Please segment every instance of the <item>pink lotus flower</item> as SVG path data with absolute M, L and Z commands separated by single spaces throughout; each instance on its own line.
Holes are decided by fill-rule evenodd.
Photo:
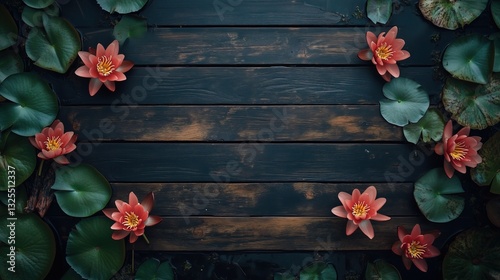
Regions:
M 103 84 L 111 91 L 115 92 L 115 81 L 121 81 L 126 80 L 126 76 L 123 74 L 131 69 L 134 65 L 132 62 L 124 60 L 124 54 L 118 54 L 119 50 L 119 42 L 115 39 L 106 49 L 99 43 L 97 46 L 96 53 L 93 53 L 82 51 L 77 52 L 85 65 L 80 67 L 74 72 L 78 76 L 91 79 L 89 85 L 89 92 L 91 96 L 94 96 Z
M 445 172 L 450 179 L 456 170 L 464 174 L 466 173 L 466 166 L 473 168 L 477 166 L 477 164 L 482 162 L 482 158 L 477 152 L 482 146 L 481 137 L 475 136 L 468 136 L 470 132 L 470 127 L 463 127 L 457 134 L 452 135 L 452 122 L 450 119 L 444 129 L 442 139 L 442 143 L 438 143 L 435 147 L 435 152 L 439 155 L 444 155 L 444 166 Z
M 391 75 L 398 79 L 400 72 L 397 62 L 408 58 L 411 54 L 407 51 L 402 49 L 405 44 L 405 40 L 396 38 L 398 30 L 397 26 L 393 26 L 385 36 L 385 32 L 379 33 L 378 39 L 373 32 L 367 31 L 366 38 L 369 47 L 368 49 L 364 49 L 358 52 L 358 57 L 363 60 L 367 61 L 371 60 L 373 64 L 375 64 L 378 72 L 385 81 L 389 82 L 391 79 Z
M 342 204 L 342 206 L 335 207 L 331 210 L 334 215 L 348 219 L 346 230 L 346 235 L 350 235 L 359 227 L 363 233 L 371 239 L 374 237 L 374 231 L 370 219 L 377 221 L 385 221 L 390 220 L 390 217 L 377 213 L 377 212 L 386 202 L 386 198 L 380 198 L 376 199 L 377 192 L 375 186 L 370 186 L 362 193 L 357 189 L 353 189 L 352 196 L 345 192 L 341 192 L 337 195 Z
M 115 222 L 110 228 L 117 231 L 112 234 L 112 238 L 115 240 L 119 240 L 124 238 L 130 234 L 130 238 L 129 239 L 130 243 L 134 243 L 139 237 L 144 235 L 145 226 L 154 226 L 162 220 L 159 216 L 150 216 L 149 213 L 154 205 L 154 194 L 150 192 L 140 204 L 136 195 L 132 192 L 129 193 L 129 204 L 121 200 L 116 200 L 115 203 L 117 209 L 110 208 L 102 210 L 104 214 Z
M 64 155 L 69 153 L 76 149 L 75 140 L 76 142 L 77 136 L 72 132 L 64 132 L 64 127 L 63 123 L 58 120 L 55 120 L 50 127 L 43 128 L 41 133 L 37 133 L 34 137 L 30 137 L 29 140 L 33 146 L 41 150 L 38 154 L 38 157 L 45 160 L 52 159 L 60 164 L 69 164 L 68 159 Z
M 394 243 L 391 250 L 396 254 L 401 256 L 406 269 L 410 270 L 412 262 L 420 271 L 426 272 L 428 267 L 425 258 L 431 258 L 440 255 L 440 251 L 435 247 L 432 244 L 436 238 L 441 234 L 436 231 L 430 234 L 422 234 L 420 227 L 417 223 L 413 228 L 411 234 L 407 234 L 406 230 L 402 227 L 398 227 L 398 234 L 399 240 Z

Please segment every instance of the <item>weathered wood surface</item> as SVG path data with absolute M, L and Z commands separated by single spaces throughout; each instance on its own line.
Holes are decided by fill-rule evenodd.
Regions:
M 401 129 L 385 122 L 378 111 L 384 83 L 370 62 L 361 61 L 357 56 L 359 49 L 367 48 L 365 37 L 367 30 L 379 34 L 394 25 L 401 27 L 398 37 L 404 38 L 411 57 L 400 63 L 401 76 L 417 80 L 430 95 L 432 104 L 438 104 L 441 85 L 439 63 L 441 52 L 450 40 L 462 32 L 438 29 L 423 19 L 413 1 L 408 5 L 399 5 L 386 27 L 374 26 L 355 9 L 365 10 L 365 0 L 342 1 L 338 0 L 211 0 L 173 1 L 151 0 L 139 14 L 147 18 L 149 29 L 143 37 L 128 39 L 119 50 L 135 63 L 125 82 L 118 82 L 115 94 L 102 89 L 95 97 L 88 96 L 88 80 L 73 75 L 78 63 L 66 74 L 42 73 L 50 80 L 61 104 L 59 118 L 78 135 L 78 149 L 68 158 L 76 164 L 83 162 L 92 164 L 111 182 L 113 189 L 112 206 L 115 199 L 126 200 L 131 190 L 141 198 L 151 191 L 155 191 L 156 205 L 151 214 L 164 216 L 162 224 L 147 229 L 150 246 L 141 241 L 135 244 L 137 250 L 174 251 L 240 251 L 389 250 L 397 237 L 396 229 L 399 224 L 408 228 L 419 222 L 425 230 L 437 228 L 422 216 L 413 198 L 413 183 L 429 169 L 442 164 L 431 148 L 417 147 L 406 142 Z M 377 185 L 379 197 L 387 197 L 387 204 L 379 211 L 394 218 L 387 222 L 373 222 L 376 237 L 371 241 L 359 231 L 348 237 L 344 235 L 346 220 L 334 217 L 329 210 L 339 205 L 338 192 L 351 192 L 355 188 L 363 190 L 370 185 Z M 113 41 L 112 28 L 120 16 L 103 12 L 94 1 L 67 1 L 61 5 L 63 13 L 81 32 L 85 49 Z M 466 212 L 461 218 L 444 227 L 436 245 L 442 246 L 450 236 L 471 223 Z M 53 220 L 64 238 L 72 228 L 67 218 L 57 217 Z M 480 19 L 471 26 L 476 30 L 488 33 L 489 20 Z M 215 7 L 227 7 L 223 12 Z
M 62 107 L 61 114 L 69 123 L 73 123 L 73 129 L 79 136 L 80 141 L 189 141 L 215 141 L 224 142 L 247 141 L 255 140 L 261 142 L 305 142 L 309 141 L 326 142 L 352 141 L 381 142 L 405 140 L 400 129 L 389 124 L 379 115 L 379 108 L 375 106 L 357 105 L 305 106 L 263 106 L 259 107 L 239 106 L 144 106 L 135 108 L 99 106 Z M 87 128 L 100 128 L 101 133 Z M 147 121 L 147 125 L 141 124 Z
M 149 245 L 141 241 L 134 244 L 134 250 L 167 251 L 242 251 L 246 250 L 253 251 L 257 249 L 264 251 L 329 251 L 352 250 L 388 250 L 397 239 L 397 226 L 402 226 L 408 229 L 419 223 L 424 231 L 432 230 L 436 226 L 421 217 L 394 217 L 390 220 L 385 222 L 372 222 L 375 232 L 374 240 L 367 238 L 359 229 L 350 236 L 345 235 L 346 220 L 335 217 L 205 217 L 167 217 L 152 230 L 147 231 L 147 236 L 150 241 Z M 442 231 L 441 237 L 436 240 L 435 245 L 441 247 L 450 237 L 472 221 L 466 218 L 460 218 L 448 224 Z M 69 229 L 64 219 L 54 218 L 53 222 L 63 229 L 61 235 L 66 235 Z
M 292 182 L 296 181 L 325 182 L 380 182 L 393 181 L 410 182 L 416 180 L 431 166 L 441 162 L 434 156 L 429 156 L 408 144 L 334 143 L 260 143 L 249 138 L 249 142 L 233 143 L 110 143 L 80 143 L 77 149 L 70 157 L 75 164 L 82 160 L 93 165 L 110 180 L 116 182 Z
M 380 212 L 393 217 L 410 216 L 418 216 L 420 212 L 413 199 L 413 183 L 315 183 L 307 182 L 275 183 L 219 183 L 211 182 L 209 183 L 112 183 L 113 193 L 112 201 L 116 199 L 122 200 L 128 197 L 129 192 L 133 191 L 141 199 L 149 192 L 154 192 L 156 201 L 154 209 L 154 214 L 171 217 L 191 215 L 228 217 L 232 216 L 245 217 L 265 216 L 310 217 L 333 217 L 330 209 L 341 204 L 337 198 L 339 192 L 351 192 L 354 187 L 363 190 L 370 185 L 375 185 L 378 189 L 378 197 L 391 197 Z M 111 201 L 108 207 L 115 207 Z
M 63 105 L 140 105 L 208 105 L 212 104 L 225 105 L 285 105 L 294 104 L 323 105 L 338 104 L 377 105 L 382 95 L 382 88 L 384 81 L 377 76 L 376 71 L 370 64 L 360 67 L 214 67 L 136 67 L 126 73 L 127 83 L 116 83 L 116 93 L 102 91 L 91 98 L 88 94 L 88 79 L 84 79 L 71 74 L 63 80 L 58 80 L 52 84 Z M 441 82 L 435 78 L 435 67 L 401 67 L 402 74 L 420 83 L 431 96 L 431 100 L 436 103 L 439 98 Z M 48 78 L 54 81 L 61 76 L 57 74 L 45 73 Z

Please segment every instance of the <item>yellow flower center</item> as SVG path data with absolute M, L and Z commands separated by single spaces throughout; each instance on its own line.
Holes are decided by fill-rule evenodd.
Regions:
M 121 223 L 129 230 L 135 230 L 142 220 L 133 212 L 126 212 L 125 214 L 124 221 Z
M 386 60 L 392 57 L 393 53 L 393 50 L 391 45 L 389 45 L 385 42 L 384 42 L 375 50 L 376 54 L 380 59 L 385 60 Z
M 368 205 L 363 201 L 359 201 L 353 205 L 352 209 L 352 213 L 355 217 L 360 218 L 364 218 L 370 209 L 370 206 Z
M 47 137 L 47 139 L 44 143 L 46 146 L 46 150 L 51 151 L 59 149 L 62 145 L 62 142 L 59 136 L 55 137 L 54 136 L 50 137 Z
M 420 242 L 416 241 L 412 241 L 408 247 L 407 248 L 406 253 L 407 257 L 417 259 L 422 259 L 423 254 L 425 253 L 427 244 L 421 244 Z
M 468 150 L 468 148 L 465 144 L 464 142 L 457 142 L 454 149 L 450 154 L 451 157 L 456 160 L 463 160 L 467 154 Z
M 115 69 L 115 67 L 112 62 L 112 58 L 110 55 L 109 57 L 105 56 L 98 57 L 97 70 L 101 76 L 107 76 L 111 74 Z

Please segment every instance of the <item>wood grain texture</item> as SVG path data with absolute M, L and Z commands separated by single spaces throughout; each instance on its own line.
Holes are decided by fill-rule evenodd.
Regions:
M 193 141 L 228 142 L 245 141 L 276 142 L 302 142 L 313 141 L 318 142 L 363 141 L 369 142 L 380 141 L 403 141 L 402 129 L 387 123 L 380 115 L 378 106 L 362 105 L 335 105 L 330 106 L 264 106 L 260 107 L 234 106 L 147 106 L 132 108 L 115 108 L 107 106 L 99 106 L 87 107 L 82 106 L 61 108 L 60 115 L 61 120 L 70 124 L 79 137 L 80 141 L 164 141 Z M 96 129 L 102 131 L 102 137 L 97 138 L 98 134 L 89 132 Z M 140 125 L 144 121 L 148 125 Z
M 346 219 L 331 216 L 327 218 L 315 217 L 186 217 L 164 217 L 162 222 L 152 227 L 147 227 L 145 232 L 150 241 L 149 245 L 141 239 L 134 243 L 134 250 L 168 251 L 309 251 L 377 250 L 389 250 L 394 242 L 398 240 L 397 231 L 397 226 L 402 226 L 409 230 L 418 222 L 424 232 L 436 229 L 436 224 L 431 223 L 422 218 L 412 217 L 395 217 L 388 221 L 382 222 L 372 221 L 375 234 L 374 239 L 369 239 L 359 229 L 350 236 L 345 236 Z M 472 225 L 473 221 L 467 218 L 460 218 L 449 223 L 441 231 L 441 236 L 437 238 L 434 244 L 438 247 L 442 247 L 449 237 L 466 227 Z M 64 238 L 71 228 L 69 218 L 52 218 L 54 225 L 61 229 L 61 233 Z
M 76 151 L 67 157 L 76 165 L 83 160 L 87 163 L 92 164 L 112 182 L 296 182 L 300 181 L 309 182 L 410 182 L 416 180 L 429 168 L 442 164 L 442 159 L 434 155 L 434 151 L 429 151 L 429 156 L 409 144 L 327 143 L 263 143 L 250 141 L 237 143 L 80 143 Z
M 53 82 L 53 86 L 63 105 L 86 105 L 97 104 L 110 106 L 119 105 L 159 105 L 163 104 L 182 105 L 212 104 L 225 105 L 243 105 L 260 104 L 264 105 L 307 104 L 313 105 L 344 104 L 377 104 L 382 97 L 383 80 L 378 74 L 375 68 L 368 64 L 362 67 L 172 67 L 135 67 L 126 74 L 127 80 L 116 84 L 118 89 L 113 93 L 103 89 L 96 95 L 92 97 L 88 94 L 88 80 L 71 74 L 62 81 L 56 73 L 43 73 L 44 77 Z M 402 76 L 409 77 L 419 83 L 430 94 L 432 103 L 440 101 L 439 97 L 442 85 L 439 81 L 434 79 L 433 67 L 401 67 Z
M 266 28 L 246 27 L 215 27 L 209 28 L 193 27 L 191 28 L 165 28 L 151 29 L 138 40 L 131 40 L 120 48 L 120 52 L 126 54 L 126 58 L 133 61 L 137 65 L 202 65 L 206 66 L 235 65 L 319 65 L 335 66 L 356 65 L 369 65 L 369 62 L 360 60 L 357 55 L 359 50 L 368 48 L 366 41 L 366 32 L 375 30 L 356 27 L 312 27 L 308 28 L 300 27 L 270 27 Z M 434 66 L 436 57 L 432 52 L 442 50 L 445 44 L 433 43 L 428 30 L 422 30 L 408 27 L 399 29 L 398 37 L 405 38 L 411 57 L 397 64 L 401 66 Z M 111 29 L 80 28 L 85 42 L 84 49 L 95 47 L 98 43 L 109 42 L 113 40 Z M 387 31 L 388 27 L 375 33 Z
M 282 183 L 263 183 L 112 183 L 113 193 L 109 207 L 115 207 L 113 202 L 117 199 L 124 200 L 128 199 L 129 192 L 133 191 L 141 201 L 150 192 L 154 192 L 156 204 L 151 214 L 171 217 L 188 215 L 197 216 L 240 217 L 259 216 L 332 217 L 331 208 L 341 205 L 338 196 L 338 192 L 346 192 L 350 194 L 356 188 L 363 192 L 369 185 L 375 185 L 378 191 L 377 197 L 387 197 L 387 202 L 379 212 L 391 216 L 419 216 L 420 212 L 413 198 L 413 184 L 409 183 L 388 184 L 384 183 L 360 183 L 306 183 L 302 182 Z

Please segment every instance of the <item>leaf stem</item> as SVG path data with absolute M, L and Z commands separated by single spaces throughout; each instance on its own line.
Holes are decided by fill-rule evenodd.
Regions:
M 147 244 L 149 244 L 150 243 L 148 238 L 147 238 L 145 234 L 141 235 L 143 236 Z
M 39 166 L 38 172 L 38 176 L 41 176 L 42 168 L 43 170 L 43 165 L 45 161 L 46 160 L 42 159 Z

